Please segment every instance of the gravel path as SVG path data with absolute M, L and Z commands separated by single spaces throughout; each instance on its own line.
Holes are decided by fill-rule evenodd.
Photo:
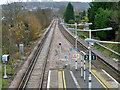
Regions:
M 72 57 L 73 59 L 73 54 L 75 54 L 75 51 L 73 48 L 74 48 L 72 44 L 71 46 L 71 43 L 65 38 L 61 32 L 58 27 L 58 20 L 57 23 L 53 38 L 52 43 L 51 45 L 49 54 L 48 59 L 48 63 L 46 64 L 49 64 L 49 69 L 58 69 L 58 67 L 62 69 L 63 67 L 66 63 L 66 61 L 60 61 L 58 60 L 59 54 L 59 42 L 61 42 L 61 58 L 64 59 L 65 59 L 64 55 L 67 55 L 68 57 L 68 64 L 70 64 L 69 59 L 69 49 L 72 48 L 73 50 L 72 51 Z M 75 69 L 75 61 L 76 60 L 72 59 L 72 69 Z M 78 70 L 80 67 L 80 57 L 78 60 Z M 87 64 L 86 62 L 86 66 L 89 66 Z

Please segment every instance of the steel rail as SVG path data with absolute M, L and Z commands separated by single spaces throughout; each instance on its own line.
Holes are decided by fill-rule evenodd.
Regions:
M 53 21 L 50 27 L 49 28 L 49 29 L 42 40 L 38 47 L 38 48 L 33 57 L 29 65 L 29 66 L 26 71 L 19 85 L 18 90 L 22 90 L 21 89 L 23 90 L 26 86 L 32 71 L 35 65 L 41 51 L 45 42 L 48 35 L 52 26 L 53 26 L 54 21 Z
M 50 41 L 50 43 L 47 55 L 45 59 L 45 61 L 43 65 L 41 77 L 40 81 L 39 90 L 42 90 L 42 86 L 44 78 L 45 71 L 47 63 L 47 59 L 49 54 L 51 43 Z M 52 41 L 53 36 L 54 32 L 53 30 L 51 41 Z M 55 26 L 53 26 L 55 30 L 56 23 Z

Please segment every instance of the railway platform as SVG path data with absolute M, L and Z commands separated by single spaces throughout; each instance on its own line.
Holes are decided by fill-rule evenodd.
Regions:
M 47 88 L 51 89 L 56 88 L 62 89 L 64 88 L 65 90 L 70 89 L 88 89 L 88 71 L 86 71 L 86 78 L 85 82 L 83 78 L 81 78 L 81 74 L 79 69 L 78 71 L 72 70 L 49 70 L 48 76 L 47 87 Z M 92 71 L 92 89 L 95 89 L 93 90 L 98 89 L 107 90 L 111 89 L 114 90 L 118 90 L 118 85 L 114 83 L 113 84 L 112 86 L 109 81 L 102 77 L 98 71 L 94 69 Z M 106 78 L 108 78 L 107 76 Z M 109 79 L 110 81 L 110 78 Z

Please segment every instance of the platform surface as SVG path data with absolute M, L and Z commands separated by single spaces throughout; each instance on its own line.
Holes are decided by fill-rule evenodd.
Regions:
M 88 89 L 88 83 L 89 85 L 88 79 L 88 75 L 89 77 L 88 73 L 90 72 L 86 71 L 86 79 L 85 81 L 83 77 L 81 77 L 81 73 L 78 69 L 78 71 L 72 70 L 49 70 L 48 79 L 47 88 L 62 88 L 60 89 L 64 88 L 65 90 L 70 89 Z M 111 89 L 111 88 L 117 90 L 118 90 L 118 87 L 114 88 L 112 88 L 110 84 L 101 76 L 100 75 L 96 70 L 92 70 L 92 89 L 95 89 L 93 90 L 97 89 L 108 90 L 108 88 Z

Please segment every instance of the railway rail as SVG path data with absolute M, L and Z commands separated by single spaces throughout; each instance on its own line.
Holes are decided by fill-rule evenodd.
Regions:
M 54 31 L 56 23 L 56 22 L 54 19 L 49 29 L 42 40 L 39 46 L 32 59 L 29 65 L 29 66 L 26 71 L 19 85 L 18 90 L 20 90 L 26 88 L 38 88 L 40 90 L 42 89 L 42 86 L 45 72 L 47 61 L 48 56 L 50 48 L 51 43 L 53 36 Z M 36 84 L 37 86 L 34 85 Z M 34 81 L 35 80 L 37 81 Z
M 116 62 L 112 63 L 115 64 L 115 67 L 110 64 L 109 65 L 109 61 L 107 62 L 98 55 L 97 56 L 97 60 L 93 61 L 92 60 L 92 65 L 93 65 L 97 68 L 106 70 L 109 74 L 113 77 L 120 83 L 120 73 L 119 64 L 114 63 Z M 71 33 L 67 31 L 69 30 L 65 30 L 67 29 L 62 25 L 60 24 L 60 20 L 59 23 L 59 27 L 61 32 L 66 39 L 74 46 L 75 46 L 75 39 L 72 34 L 69 34 Z M 88 53 L 88 47 L 87 49 L 88 44 L 86 42 L 85 44 L 87 45 L 85 45 L 78 40 L 77 42 L 78 50 L 79 52 L 80 50 L 85 52 Z M 97 53 L 94 53 L 92 50 L 92 54 L 95 54 Z M 83 40 L 82 42 L 84 42 Z

